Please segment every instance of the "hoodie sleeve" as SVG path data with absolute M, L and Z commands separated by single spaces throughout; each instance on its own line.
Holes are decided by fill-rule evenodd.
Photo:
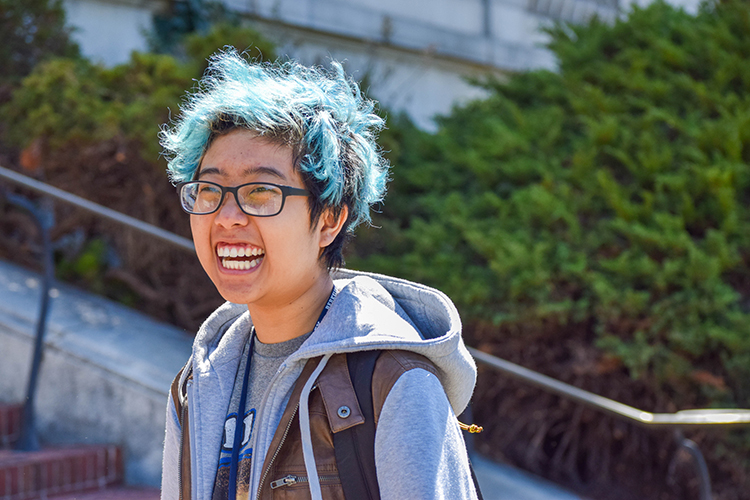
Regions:
M 161 500 L 178 500 L 180 488 L 179 481 L 179 457 L 181 430 L 175 405 L 170 393 L 167 407 L 165 440 L 164 445 L 162 472 Z
M 377 428 L 375 442 L 375 457 L 381 500 L 407 499 L 412 500 L 473 500 L 477 498 L 469 467 L 466 447 L 456 418 L 439 380 L 433 374 L 421 369 L 413 369 L 403 374 L 393 386 L 383 405 Z

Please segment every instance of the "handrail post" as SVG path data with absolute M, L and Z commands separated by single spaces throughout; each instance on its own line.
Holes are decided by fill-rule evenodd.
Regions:
M 39 444 L 36 432 L 35 421 L 35 396 L 40 368 L 43 355 L 47 316 L 49 308 L 50 290 L 54 276 L 54 265 L 52 248 L 49 231 L 54 224 L 52 212 L 41 209 L 29 200 L 16 194 L 7 193 L 6 197 L 10 203 L 30 213 L 34 219 L 40 231 L 43 245 L 43 265 L 44 271 L 41 289 L 41 298 L 36 330 L 34 349 L 27 385 L 26 396 L 23 409 L 23 416 L 21 424 L 21 434 L 15 449 L 25 451 L 31 451 L 39 449 Z
M 700 500 L 712 500 L 712 495 L 710 475 L 708 469 L 705 459 L 697 444 L 693 441 L 685 437 L 681 429 L 677 428 L 674 433 L 674 437 L 679 447 L 674 456 L 670 464 L 669 471 L 670 475 L 673 475 L 676 464 L 677 454 L 681 448 L 687 451 L 691 458 L 695 469 L 699 478 L 700 496 Z

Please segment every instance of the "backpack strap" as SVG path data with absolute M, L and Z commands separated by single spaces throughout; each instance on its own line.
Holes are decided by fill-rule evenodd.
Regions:
M 420 368 L 437 375 L 436 368 L 427 359 L 415 354 L 396 351 L 382 351 L 377 350 L 353 352 L 346 355 L 350 378 L 359 404 L 360 415 L 364 419 L 364 423 L 333 433 L 335 455 L 344 494 L 346 499 L 380 500 L 380 495 L 375 464 L 374 450 L 375 434 L 378 418 L 388 392 L 401 374 L 411 369 Z M 377 391 L 373 395 L 373 375 L 376 363 L 380 368 L 386 368 L 386 372 L 392 372 L 384 364 L 397 362 L 402 370 L 394 370 L 397 375 L 393 380 L 382 380 Z M 484 500 L 471 461 L 469 460 L 470 471 L 477 495 L 478 500 Z
M 350 377 L 364 421 L 362 424 L 353 426 L 333 434 L 335 456 L 345 498 L 361 500 L 380 500 L 380 496 L 375 464 L 374 442 L 375 438 L 375 424 L 372 393 L 372 376 L 376 362 L 382 351 L 361 351 L 347 354 L 347 364 Z
M 386 350 L 377 360 L 372 379 L 372 384 L 375 425 L 377 426 L 384 403 L 392 388 L 402 375 L 408 371 L 415 369 L 421 369 L 433 375 L 440 380 L 441 376 L 437 368 L 428 358 L 412 352 L 400 350 Z

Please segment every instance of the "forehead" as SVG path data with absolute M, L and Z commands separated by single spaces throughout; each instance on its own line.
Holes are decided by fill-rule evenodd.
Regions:
M 196 178 L 215 177 L 215 178 L 251 182 L 257 179 L 266 180 L 272 179 L 288 182 L 300 179 L 299 174 L 294 167 L 294 157 L 292 148 L 259 135 L 255 131 L 243 129 L 237 129 L 215 138 L 201 160 Z

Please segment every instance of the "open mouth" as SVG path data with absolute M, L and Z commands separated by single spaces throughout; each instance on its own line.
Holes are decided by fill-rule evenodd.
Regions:
M 241 245 L 221 245 L 217 247 L 217 254 L 223 268 L 231 270 L 248 270 L 257 267 L 263 260 L 265 253 L 263 249 L 257 247 Z

